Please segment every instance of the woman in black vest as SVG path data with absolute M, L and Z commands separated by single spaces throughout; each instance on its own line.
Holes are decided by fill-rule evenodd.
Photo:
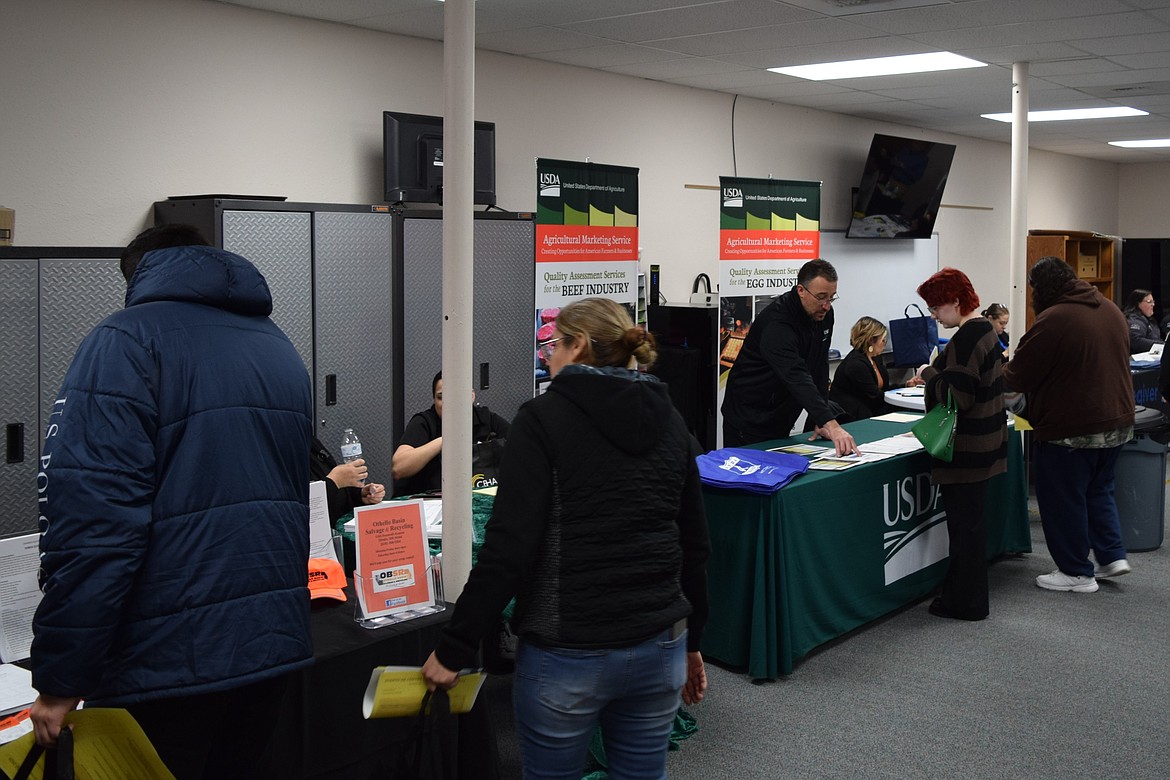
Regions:
M 666 386 L 636 368 L 655 359 L 654 337 L 633 324 L 626 309 L 609 299 L 593 298 L 575 302 L 560 311 L 553 336 L 539 344 L 553 379 L 546 392 L 523 405 L 512 423 L 493 512 L 479 557 L 439 644 L 422 669 L 429 688 L 452 686 L 458 670 L 475 664 L 479 645 L 511 598 L 517 598 L 512 624 L 519 639 L 512 695 L 525 777 L 581 777 L 592 732 L 600 724 L 610 771 L 623 777 L 664 777 L 668 739 L 679 702 L 696 703 L 705 693 L 706 677 L 699 647 L 707 610 L 706 567 L 709 545 L 696 460 L 700 449 L 671 403 Z

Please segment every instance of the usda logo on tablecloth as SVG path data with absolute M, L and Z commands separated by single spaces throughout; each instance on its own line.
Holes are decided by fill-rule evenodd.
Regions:
M 885 562 L 884 566 L 885 584 L 889 585 L 946 558 L 949 550 L 949 536 L 945 521 L 945 512 L 941 506 L 938 486 L 931 484 L 928 471 L 883 485 L 884 519 L 888 529 L 884 535 Z

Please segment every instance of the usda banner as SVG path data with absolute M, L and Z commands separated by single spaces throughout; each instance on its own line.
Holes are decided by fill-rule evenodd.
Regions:
M 538 310 L 555 309 L 581 298 L 598 296 L 612 299 L 636 311 L 638 288 L 638 169 L 568 161 L 537 159 L 538 188 L 536 230 L 536 302 Z
M 805 261 L 819 257 L 820 182 L 791 181 L 721 177 L 720 248 L 720 272 L 719 289 L 721 298 L 741 296 L 775 296 L 787 291 L 795 284 L 797 271 Z

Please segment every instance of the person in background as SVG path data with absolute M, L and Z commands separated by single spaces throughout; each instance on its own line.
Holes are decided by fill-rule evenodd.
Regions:
M 1004 363 L 1009 359 L 1009 351 L 1010 337 L 1006 330 L 1010 317 L 1007 307 L 997 303 L 993 303 L 981 312 L 981 316 L 986 317 L 994 328 L 1002 348 Z
M 432 380 L 433 406 L 413 415 L 408 422 L 400 442 L 393 455 L 391 464 L 395 495 L 403 496 L 437 491 L 441 489 L 443 383 L 441 371 Z M 506 419 L 477 404 L 473 408 L 473 442 L 479 442 L 494 438 L 507 438 L 511 426 Z
M 520 638 L 512 691 L 524 778 L 581 778 L 593 730 L 599 723 L 612 777 L 664 778 L 669 736 L 680 699 L 689 705 L 703 699 L 707 682 L 699 646 L 707 614 L 706 563 L 710 548 L 696 459 L 701 450 L 671 401 L 665 385 L 634 367 L 651 363 L 655 356 L 654 336 L 634 326 L 626 309 L 610 299 L 586 298 L 564 307 L 557 319 L 555 335 L 542 343 L 554 378 L 546 392 L 522 405 L 512 426 L 498 492 L 479 557 L 439 643 L 422 668 L 429 689 L 451 687 L 459 670 L 474 664 L 479 645 L 513 595 L 517 599 L 512 624 Z
M 852 435 L 836 421 L 841 409 L 829 401 L 829 367 L 828 356 L 834 321 L 832 303 L 837 297 L 837 271 L 823 258 L 806 262 L 798 272 L 797 283 L 792 290 L 779 296 L 760 313 L 751 324 L 734 364 L 729 373 L 723 405 L 723 446 L 732 447 L 788 437 L 802 411 L 807 411 L 806 431 L 814 430 L 813 438 L 822 437 L 832 441 L 837 455 L 853 454 L 858 451 Z
M 311 386 L 303 361 L 287 337 L 269 318 L 273 302 L 263 275 L 246 259 L 210 246 L 194 227 L 170 224 L 143 232 L 122 252 L 121 269 L 128 283 L 125 309 L 109 316 L 84 339 L 68 371 L 50 417 L 42 459 L 41 578 L 43 597 L 34 615 L 31 666 L 38 697 L 30 712 L 38 744 L 54 746 L 66 715 L 84 698 L 88 707 L 125 707 L 139 725 L 178 780 L 264 777 L 261 758 L 271 738 L 290 673 L 313 663 L 308 582 L 308 452 L 312 438 Z
M 975 621 L 988 617 L 989 609 L 986 555 L 986 533 L 983 512 L 989 478 L 1006 471 L 1007 441 L 1003 392 L 1001 346 L 991 322 L 976 311 L 980 301 L 968 277 L 959 269 L 943 268 L 921 284 L 917 291 L 940 326 L 958 329 L 932 364 L 921 369 L 927 410 L 946 401 L 949 393 L 958 411 L 952 462 L 932 459 L 931 482 L 940 486 L 949 536 L 949 567 L 938 596 L 928 609 L 935 616 Z
M 884 392 L 898 386 L 891 384 L 888 371 L 882 358 L 888 336 L 888 329 L 883 323 L 869 316 L 863 316 L 853 326 L 850 332 L 850 343 L 853 348 L 839 364 L 834 374 L 830 388 L 829 399 L 840 406 L 851 419 L 858 420 L 880 415 L 893 410 L 884 400 Z M 923 383 L 919 377 L 912 375 L 906 386 L 917 386 Z
M 338 464 L 329 449 L 315 436 L 312 441 L 309 461 L 310 481 L 325 481 L 329 515 L 331 523 L 352 512 L 356 506 L 376 504 L 382 501 L 386 494 L 384 485 L 377 483 L 365 483 L 369 473 L 364 460 L 360 458 L 346 463 Z
M 1154 344 L 1164 344 L 1159 325 L 1154 315 L 1155 300 L 1151 291 L 1144 289 L 1135 289 L 1129 294 L 1124 312 L 1128 325 L 1130 354 L 1147 353 Z
M 1135 403 L 1126 345 L 1129 336 L 1124 315 L 1092 285 L 1076 278 L 1073 269 L 1058 257 L 1044 257 L 1031 268 L 1029 277 L 1036 320 L 1022 337 L 1005 371 L 1005 382 L 1012 391 L 1025 393 L 1025 415 L 1033 428 L 1033 480 L 1046 542 L 1058 569 L 1035 579 L 1041 589 L 1094 593 L 1100 580 L 1130 573 L 1114 493 L 1114 468 L 1124 444 L 1132 438 Z M 1096 559 L 1096 568 L 1087 556 L 1091 549 Z

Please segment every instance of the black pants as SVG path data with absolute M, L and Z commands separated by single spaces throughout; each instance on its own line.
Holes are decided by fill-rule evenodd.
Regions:
M 273 735 L 277 714 L 288 686 L 289 675 L 279 677 L 226 691 L 138 703 L 126 708 L 139 724 L 165 764 L 178 780 L 230 780 L 236 778 L 252 780 L 267 777 L 258 763 Z
M 984 511 L 987 481 L 973 483 L 943 484 L 940 488 L 946 512 L 946 519 L 949 536 L 949 568 L 938 595 L 943 607 L 955 616 L 970 620 L 982 619 L 989 614 L 987 569 L 986 534 Z

